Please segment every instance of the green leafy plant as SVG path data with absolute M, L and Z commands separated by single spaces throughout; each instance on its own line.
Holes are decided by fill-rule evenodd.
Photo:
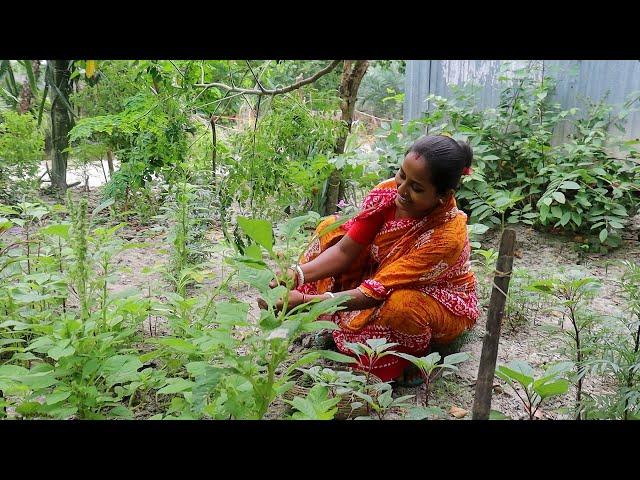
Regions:
M 249 307 L 246 303 L 215 301 L 228 283 L 224 283 L 206 299 L 201 297 L 188 298 L 174 294 L 166 312 L 173 335 L 153 341 L 161 347 L 152 355 L 165 363 L 170 370 L 169 387 L 158 391 L 159 394 L 174 395 L 167 416 L 177 412 L 179 418 L 235 418 L 256 419 L 263 418 L 274 399 L 292 386 L 287 375 L 296 368 L 321 356 L 326 356 L 339 361 L 353 361 L 350 357 L 332 352 L 312 352 L 295 362 L 282 377 L 277 378 L 276 372 L 288 358 L 290 344 L 299 334 L 327 328 L 335 328 L 335 324 L 317 319 L 320 315 L 337 311 L 342 300 L 332 299 L 299 306 L 290 310 L 276 308 L 276 304 L 286 291 L 284 285 L 271 290 L 269 284 L 276 276 L 262 258 L 263 249 L 274 259 L 272 227 L 269 222 L 252 219 L 240 219 L 239 224 L 251 242 L 243 253 L 225 260 L 232 269 L 228 276 L 254 288 L 265 301 L 267 308 L 261 311 L 256 326 L 249 325 L 246 319 Z
M 465 352 L 460 352 L 445 356 L 443 359 L 439 352 L 434 352 L 422 357 L 418 357 L 402 352 L 394 352 L 393 354 L 411 362 L 418 370 L 425 383 L 425 406 L 428 406 L 432 383 L 437 377 L 443 377 L 447 375 L 458 371 L 457 364 L 466 361 L 470 358 L 469 354 Z
M 306 398 L 296 397 L 289 402 L 297 411 L 290 417 L 295 420 L 332 420 L 337 411 L 336 405 L 340 402 L 340 398 L 330 398 L 328 388 L 321 385 L 315 385 L 310 389 Z
M 313 112 L 291 94 L 280 97 L 274 97 L 267 113 L 256 121 L 255 128 L 232 136 L 231 142 L 237 155 L 222 158 L 228 171 L 226 194 L 250 210 L 253 216 L 265 215 L 270 219 L 281 218 L 285 208 L 294 213 L 319 207 L 322 203 L 322 186 L 332 170 L 327 157 L 333 152 L 339 127 L 336 121 L 321 112 Z
M 392 393 L 392 386 L 388 383 L 383 383 L 371 385 L 371 392 L 369 393 L 354 391 L 354 395 L 366 401 L 370 414 L 368 417 L 356 417 L 356 420 L 361 419 L 365 419 L 376 418 L 380 420 L 384 420 L 386 415 L 395 409 L 405 409 L 413 406 L 407 401 L 415 396 L 413 395 L 407 395 L 393 398 Z
M 554 298 L 554 305 L 563 310 L 563 321 L 566 317 L 570 324 L 570 328 L 565 331 L 561 323 L 559 327 L 547 326 L 549 330 L 561 333 L 567 341 L 568 352 L 576 369 L 576 406 L 578 419 L 583 417 L 583 412 L 582 398 L 584 377 L 587 372 L 585 368 L 587 359 L 595 347 L 598 334 L 596 329 L 600 319 L 587 309 L 589 302 L 601 288 L 600 282 L 595 278 L 585 276 L 581 271 L 570 271 L 565 278 L 556 278 L 534 282 L 527 288 Z
M 21 114 L 11 111 L 0 112 L 0 201 L 11 202 L 22 200 L 21 195 L 33 192 L 39 184 L 37 175 L 40 164 L 44 156 L 44 134 L 38 127 L 35 118 L 29 113 Z
M 571 362 L 562 362 L 547 367 L 542 376 L 536 378 L 533 368 L 525 362 L 516 360 L 506 365 L 500 365 L 496 370 L 495 374 L 509 385 L 521 401 L 530 420 L 534 420 L 541 405 L 550 398 L 565 394 L 570 386 L 569 381 L 562 377 L 574 366 Z M 520 393 L 518 385 L 522 393 Z
M 5 405 L 24 418 L 133 418 L 133 407 L 139 405 L 147 391 L 165 386 L 163 374 L 145 366 L 138 358 L 139 326 L 147 316 L 148 303 L 142 301 L 139 292 L 126 291 L 116 294 L 109 292 L 107 285 L 113 272 L 111 265 L 113 257 L 124 249 L 133 247 L 113 238 L 119 226 L 109 228 L 94 228 L 89 218 L 85 198 L 76 204 L 70 199 L 72 223 L 54 223 L 40 228 L 34 236 L 39 243 L 38 255 L 32 258 L 30 274 L 24 275 L 18 286 L 5 283 L 12 273 L 6 266 L 7 275 L 0 279 L 0 298 L 7 316 L 0 326 L 3 344 L 10 347 L 2 353 L 9 354 L 8 362 L 0 368 L 0 387 Z M 27 262 L 23 256 L 13 256 L 21 262 Z
M 585 369 L 589 373 L 612 377 L 614 381 L 614 389 L 607 392 L 593 393 L 585 402 L 585 418 L 634 419 L 639 418 L 640 395 L 639 384 L 637 375 L 640 367 L 640 266 L 635 262 L 626 260 L 620 263 L 624 270 L 616 283 L 619 293 L 625 301 L 625 311 L 620 315 L 610 315 L 605 317 L 597 339 L 599 355 L 586 361 Z

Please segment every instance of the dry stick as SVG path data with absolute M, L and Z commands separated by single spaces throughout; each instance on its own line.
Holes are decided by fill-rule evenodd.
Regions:
M 475 391 L 472 418 L 476 420 L 488 420 L 490 411 L 493 382 L 497 357 L 501 323 L 504 311 L 512 269 L 515 240 L 515 230 L 505 229 L 502 235 L 491 297 L 488 311 L 486 327 L 487 331 L 484 338 Z
M 212 163 L 212 182 L 215 187 L 216 180 L 216 166 L 217 148 L 216 125 L 216 118 L 213 114 L 210 119 L 210 123 L 212 131 L 212 159 L 211 157 Z

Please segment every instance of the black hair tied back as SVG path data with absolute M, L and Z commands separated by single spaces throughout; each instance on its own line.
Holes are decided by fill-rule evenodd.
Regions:
M 442 135 L 425 135 L 417 140 L 408 151 L 414 152 L 426 160 L 431 177 L 431 181 L 439 195 L 444 195 L 450 190 L 454 190 L 460 185 L 461 176 L 471 168 L 473 157 L 473 150 L 468 142 L 458 141 L 448 136 Z

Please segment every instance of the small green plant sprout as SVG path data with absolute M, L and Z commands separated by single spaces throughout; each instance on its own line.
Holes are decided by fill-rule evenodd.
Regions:
M 393 410 L 404 408 L 409 408 L 413 406 L 408 400 L 414 398 L 414 395 L 407 395 L 395 398 L 392 395 L 393 389 L 391 384 L 386 382 L 375 384 L 370 386 L 367 393 L 355 391 L 354 395 L 365 401 L 367 405 L 369 416 L 365 417 L 356 417 L 356 420 L 370 419 L 375 418 L 380 420 L 384 420 L 386 415 Z M 358 408 L 362 405 L 358 402 L 354 402 L 351 407 L 354 409 Z
M 310 389 L 306 398 L 296 397 L 291 401 L 286 401 L 296 409 L 291 418 L 295 420 L 329 420 L 333 419 L 338 410 L 337 405 L 340 401 L 339 397 L 330 398 L 329 393 L 329 387 L 317 384 Z
M 568 373 L 573 367 L 573 362 L 562 362 L 551 365 L 545 371 L 542 377 L 536 379 L 533 369 L 527 362 L 516 360 L 511 362 L 507 366 L 501 365 L 496 369 L 495 374 L 512 388 L 521 401 L 530 420 L 534 420 L 541 405 L 548 398 L 565 394 L 568 390 L 570 384 L 568 380 L 562 377 Z M 503 414 L 494 411 L 492 414 L 494 418 L 498 417 L 504 418 Z M 523 392 L 524 396 L 520 393 L 517 384 Z
M 352 343 L 346 342 L 345 346 L 358 357 L 360 367 L 367 372 L 367 385 L 371 372 L 377 363 L 383 358 L 394 353 L 391 348 L 396 346 L 398 343 L 389 343 L 385 338 L 367 339 L 365 343 Z
M 388 383 L 380 383 L 369 386 L 369 382 L 372 370 L 381 359 L 396 352 L 390 350 L 398 344 L 389 342 L 383 338 L 369 339 L 364 343 L 345 343 L 346 348 L 355 354 L 358 358 L 359 368 L 366 372 L 364 391 L 354 391 L 353 394 L 366 402 L 369 413 L 375 413 L 378 419 L 384 419 L 385 415 L 393 408 L 405 407 L 411 405 L 406 404 L 406 400 L 413 397 L 413 395 L 404 396 L 394 399 L 392 397 L 392 386 Z M 351 405 L 354 410 L 362 405 L 358 402 Z M 357 417 L 356 419 L 372 418 L 370 417 Z
M 393 352 L 393 354 L 406 360 L 410 361 L 413 365 L 417 367 L 425 383 L 425 406 L 428 406 L 430 390 L 433 381 L 440 376 L 444 377 L 458 371 L 457 364 L 468 360 L 471 356 L 466 352 L 460 352 L 449 355 L 442 359 L 440 353 L 435 352 L 423 357 L 417 357 L 406 353 L 398 352 Z
M 350 370 L 335 370 L 317 365 L 308 369 L 298 369 L 305 376 L 309 378 L 314 384 L 328 388 L 329 396 L 333 398 L 336 397 L 348 402 L 351 406 L 352 412 L 364 405 L 355 394 L 354 392 L 368 393 L 367 387 L 366 383 L 367 379 L 365 375 L 355 373 Z

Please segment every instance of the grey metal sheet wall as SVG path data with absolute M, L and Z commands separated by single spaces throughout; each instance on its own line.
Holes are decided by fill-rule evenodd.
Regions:
M 477 84 L 479 88 L 476 96 L 478 108 L 491 108 L 497 104 L 499 93 L 497 86 L 500 66 L 505 61 L 495 60 L 409 60 L 406 69 L 404 115 L 405 120 L 417 118 L 429 108 L 424 99 L 431 93 L 446 97 L 451 94 L 451 86 L 469 82 Z M 640 92 L 640 60 L 590 60 L 586 61 L 566 60 L 542 61 L 545 74 L 549 74 L 558 80 L 557 92 L 554 98 L 565 108 L 582 107 L 586 98 L 596 101 L 600 100 L 608 93 L 607 102 L 619 106 L 634 92 Z M 628 117 L 625 138 L 640 138 L 640 111 Z M 510 61 L 513 67 L 529 66 L 532 60 L 516 61 Z M 565 131 L 563 127 L 557 134 L 564 137 Z

